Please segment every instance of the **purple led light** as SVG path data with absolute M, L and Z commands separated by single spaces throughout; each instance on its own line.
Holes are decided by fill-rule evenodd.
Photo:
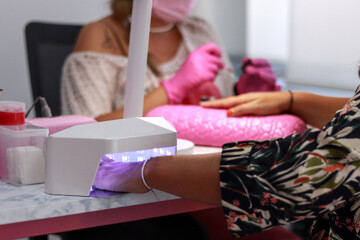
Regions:
M 115 153 L 108 153 L 104 155 L 107 157 L 113 159 L 118 162 L 136 162 L 143 161 L 152 157 L 160 156 L 164 156 L 175 155 L 176 153 L 176 149 L 175 145 L 170 147 L 155 148 L 153 149 L 139 150 L 127 152 Z
M 150 149 L 133 151 L 128 152 L 112 153 L 108 153 L 103 155 L 102 159 L 112 159 L 117 162 L 137 162 L 146 160 L 152 157 L 160 156 L 164 156 L 175 155 L 176 153 L 176 146 L 171 146 L 173 147 L 166 147 Z M 94 197 L 107 197 L 115 194 L 119 194 L 119 192 L 114 192 L 96 189 L 97 188 L 91 188 L 89 196 Z

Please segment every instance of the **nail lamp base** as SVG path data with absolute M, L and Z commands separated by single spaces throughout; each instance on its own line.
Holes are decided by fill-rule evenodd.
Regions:
M 47 137 L 46 158 L 45 192 L 51 194 L 68 195 L 89 196 L 94 179 L 101 159 L 103 155 L 108 154 L 115 156 L 117 161 L 142 161 L 147 158 L 155 156 L 176 154 L 177 138 L 176 131 L 163 117 L 141 117 L 137 118 L 128 118 L 117 120 L 93 123 L 74 126 Z

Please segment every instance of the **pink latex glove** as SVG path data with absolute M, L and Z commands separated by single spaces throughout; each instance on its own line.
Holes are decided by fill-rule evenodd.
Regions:
M 190 53 L 186 60 L 180 69 L 173 78 L 166 81 L 162 82 L 162 84 L 167 94 L 170 104 L 177 104 L 181 102 L 190 92 L 194 90 L 200 85 L 205 82 L 210 82 L 214 80 L 219 70 L 223 68 L 223 63 L 221 59 L 221 51 L 219 47 L 213 43 L 208 43 L 203 45 L 194 51 Z
M 219 90 L 216 85 L 212 82 L 206 82 L 202 84 L 197 88 L 197 89 L 193 91 L 185 97 L 181 103 L 181 104 L 186 105 L 199 105 L 200 102 L 206 100 L 213 100 L 222 98 L 222 96 Z
M 106 155 L 101 159 L 101 163 L 99 167 L 97 174 L 93 183 L 93 187 L 98 189 L 119 192 L 126 192 L 143 193 L 149 191 L 145 186 L 142 181 L 141 176 L 141 169 L 143 162 L 118 162 L 110 158 L 109 159 Z
M 276 83 L 277 76 L 274 73 L 269 62 L 264 59 L 253 59 L 245 58 L 242 63 L 242 73 L 240 76 L 236 85 L 236 93 L 239 94 L 250 92 L 278 91 L 282 88 L 278 85 Z

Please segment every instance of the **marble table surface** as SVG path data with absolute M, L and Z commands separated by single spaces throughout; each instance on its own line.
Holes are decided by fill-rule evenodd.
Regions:
M 14 186 L 0 181 L 0 225 L 35 220 L 69 215 L 116 208 L 136 205 L 175 199 L 179 198 L 179 197 L 157 190 L 143 194 L 137 194 L 129 193 L 117 194 L 105 197 L 84 197 L 74 196 L 54 195 L 46 194 L 44 191 L 44 184 L 27 185 L 19 186 Z M 196 147 L 194 149 L 194 154 L 197 154 L 222 151 L 218 148 Z
M 179 197 L 156 190 L 154 190 L 158 198 L 158 200 L 152 191 L 144 194 L 135 194 L 129 193 L 117 194 L 105 197 L 86 197 L 72 196 L 54 195 L 46 194 L 44 191 L 44 184 L 18 186 L 14 186 L 0 181 L 0 225 L 5 224 L 35 220 L 54 217 L 65 216 L 70 214 L 74 214 L 122 207 L 174 199 Z

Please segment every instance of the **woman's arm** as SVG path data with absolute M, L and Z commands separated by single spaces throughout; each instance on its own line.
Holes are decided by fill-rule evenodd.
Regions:
M 293 92 L 293 102 L 290 110 L 290 92 L 285 91 L 283 92 L 260 92 L 248 93 L 223 99 L 201 103 L 202 107 L 224 108 L 228 109 L 228 115 L 231 116 L 256 115 L 267 115 L 278 114 L 288 112 L 298 116 L 311 125 L 320 128 L 324 126 L 327 122 L 331 120 L 337 110 L 343 107 L 349 99 L 347 98 L 333 97 L 324 96 L 303 92 Z
M 155 89 L 144 97 L 143 114 L 144 117 L 151 109 L 163 105 L 168 104 L 168 98 L 164 89 L 163 86 L 159 86 L 159 87 Z M 97 121 L 102 121 L 113 120 L 123 118 L 123 114 L 124 108 L 119 109 L 106 114 L 101 115 L 97 117 L 96 118 Z
M 84 115 L 93 118 L 100 116 L 105 113 L 113 111 L 115 90 L 118 83 L 118 72 L 123 70 L 127 63 L 127 58 L 121 57 L 122 53 L 114 38 L 113 32 L 103 23 L 107 18 L 91 23 L 83 27 L 77 39 L 73 53 L 69 56 L 64 64 L 62 72 L 61 89 L 62 114 L 73 114 Z M 119 56 L 114 64 L 113 56 Z M 121 94 L 120 89 L 116 93 Z
M 221 203 L 219 179 L 219 166 L 221 153 L 215 153 L 213 154 L 185 155 L 181 155 L 157 157 L 150 159 L 146 164 L 144 170 L 144 178 L 146 182 L 150 187 L 189 199 L 209 204 L 218 205 Z M 144 193 L 148 191 L 143 182 L 141 176 L 141 170 L 144 162 L 128 162 L 120 163 L 110 159 L 103 159 L 100 165 L 93 185 L 97 188 L 114 191 L 123 192 Z
M 334 117 L 336 111 L 342 108 L 347 102 L 349 98 L 332 97 L 324 96 L 303 92 L 293 92 L 293 104 L 290 112 L 302 118 L 306 123 L 316 127 L 321 128 L 327 123 Z
M 208 154 L 161 157 L 152 159 L 147 163 L 144 174 L 146 181 L 150 187 L 157 189 L 179 196 L 189 199 L 215 205 L 221 205 L 221 199 L 219 179 L 219 166 L 221 155 L 221 153 L 216 153 L 212 154 Z

